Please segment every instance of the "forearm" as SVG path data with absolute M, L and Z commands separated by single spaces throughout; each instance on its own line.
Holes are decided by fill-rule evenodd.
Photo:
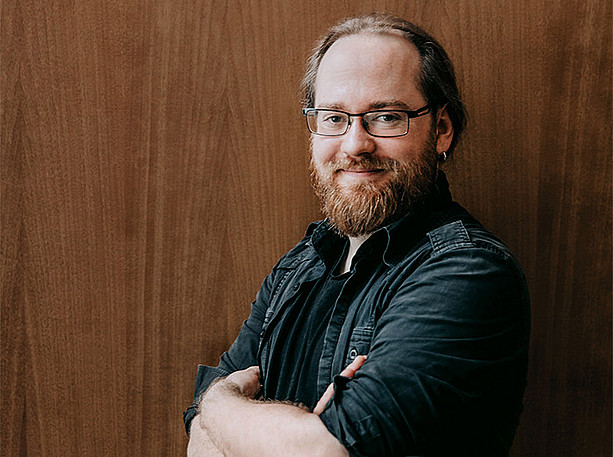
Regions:
M 347 451 L 333 435 L 331 435 L 318 416 L 294 405 L 257 401 L 242 395 L 227 383 L 221 382 L 211 388 L 203 398 L 198 419 L 216 446 L 228 457 L 287 456 L 309 456 L 344 457 L 348 456 Z
M 187 449 L 187 457 L 224 457 L 224 456 L 215 445 L 210 438 L 207 431 L 200 426 L 200 415 L 196 415 L 192 421 L 190 431 L 190 437 Z

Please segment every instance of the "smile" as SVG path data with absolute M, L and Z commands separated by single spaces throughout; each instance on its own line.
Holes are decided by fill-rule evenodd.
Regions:
M 361 176 L 363 177 L 370 176 L 384 172 L 386 170 L 378 168 L 380 169 L 341 169 L 337 172 L 347 174 L 351 176 Z
M 384 176 L 387 170 L 381 168 L 373 169 L 338 169 L 337 174 L 341 181 L 352 182 L 366 181 L 377 180 Z

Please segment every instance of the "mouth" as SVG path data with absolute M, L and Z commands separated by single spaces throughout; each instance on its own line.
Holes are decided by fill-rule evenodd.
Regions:
M 372 182 L 377 181 L 381 179 L 385 176 L 386 170 L 381 168 L 342 168 L 338 170 L 336 174 L 340 181 L 341 182 L 351 183 L 352 182 L 356 183 L 363 182 Z
M 362 168 L 348 168 L 342 169 L 337 170 L 338 173 L 342 173 L 351 175 L 360 176 L 366 177 L 385 172 L 385 170 L 381 168 L 368 168 L 370 169 Z

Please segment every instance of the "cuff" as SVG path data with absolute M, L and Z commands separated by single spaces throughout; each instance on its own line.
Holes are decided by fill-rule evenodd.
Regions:
M 200 397 L 215 379 L 229 375 L 230 373 L 220 368 L 203 365 L 199 365 L 198 368 L 197 377 L 195 385 L 193 402 L 186 410 L 183 414 L 183 419 L 187 435 L 189 435 L 190 425 L 192 420 L 197 413 L 198 406 Z
M 343 399 L 347 384 L 352 379 L 337 374 L 333 379 L 334 389 L 334 396 L 328 403 L 320 418 L 330 433 L 338 439 L 348 451 L 351 457 L 364 457 L 363 452 L 371 453 L 363 447 L 364 442 L 370 443 L 370 447 L 380 440 L 379 434 L 373 420 L 372 416 L 367 416 L 362 419 L 355 419 L 362 412 L 357 410 L 352 413 L 351 399 Z M 371 455 L 382 455 L 377 452 Z

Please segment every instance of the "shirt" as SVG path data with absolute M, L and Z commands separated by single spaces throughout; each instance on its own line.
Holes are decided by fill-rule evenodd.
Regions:
M 292 315 L 288 316 L 288 325 L 275 337 L 274 347 L 271 351 L 271 358 L 267 375 L 278 382 L 269 385 L 267 396 L 279 400 L 285 400 L 304 405 L 312 411 L 319 399 L 317 388 L 318 367 L 322 352 L 325 333 L 337 299 L 349 274 L 337 277 L 329 270 L 314 287 L 307 296 L 305 302 L 292 308 Z
M 359 249 L 352 262 L 352 275 L 346 281 L 328 322 L 318 367 L 316 392 L 320 397 L 330 382 L 335 382 L 335 394 L 320 417 L 328 429 L 348 450 L 352 456 L 507 456 L 520 416 L 527 369 L 530 317 L 527 287 L 519 265 L 506 246 L 452 200 L 444 174 L 440 173 L 437 191 L 403 218 L 374 232 Z M 302 241 L 283 257 L 265 280 L 252 305 L 251 313 L 232 346 L 223 354 L 217 367 L 199 366 L 193 403 L 183 415 L 187 428 L 196 411 L 198 398 L 215 378 L 252 365 L 260 365 L 264 396 L 281 381 L 269 375 L 270 364 L 279 350 L 274 341 L 291 322 L 292 308 L 302 303 L 314 285 L 336 261 L 346 239 L 335 234 L 326 220 L 311 225 Z M 350 381 L 336 375 L 360 353 L 369 358 Z

